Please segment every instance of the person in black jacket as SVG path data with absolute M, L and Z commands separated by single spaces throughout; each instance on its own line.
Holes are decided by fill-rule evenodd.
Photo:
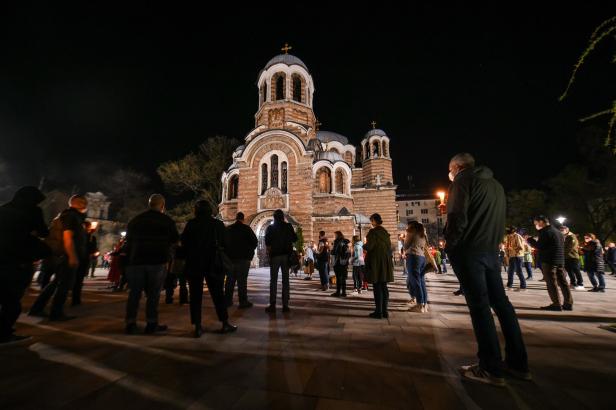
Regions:
M 334 271 L 336 275 L 336 280 L 337 290 L 331 295 L 337 297 L 346 297 L 346 282 L 348 275 L 348 266 L 350 257 L 349 240 L 345 238 L 341 231 L 335 231 L 335 240 L 333 246 L 332 253 L 331 253 L 334 258 Z
M 168 263 L 170 259 L 172 246 L 177 244 L 179 236 L 175 222 L 169 216 L 165 215 L 165 198 L 159 194 L 153 194 L 149 199 L 149 209 L 133 218 L 128 224 L 125 247 L 127 258 L 126 274 L 130 290 L 126 308 L 126 334 L 133 334 L 137 332 L 136 320 L 142 291 L 146 293 L 146 323 L 145 333 L 150 334 L 165 331 L 168 326 L 159 324 L 158 317 L 158 308 L 161 290 L 166 276 Z
M 50 249 L 37 238 L 48 236 L 48 229 L 44 222 L 41 208 L 37 205 L 46 198 L 37 188 L 27 186 L 21 188 L 16 192 L 12 201 L 0 206 L 0 345 L 19 342 L 30 337 L 14 334 L 14 326 L 21 312 L 21 300 L 32 279 L 33 273 L 32 265 L 33 261 L 45 258 L 51 255 Z
M 289 296 L 290 292 L 289 279 L 289 275 L 290 265 L 289 260 L 293 247 L 293 243 L 297 241 L 297 237 L 292 225 L 284 221 L 284 214 L 282 210 L 278 209 L 273 213 L 274 223 L 267 228 L 266 232 L 265 239 L 270 261 L 270 303 L 265 312 L 271 313 L 275 312 L 277 291 L 278 271 L 281 270 L 282 274 L 282 292 L 283 312 L 289 312 Z
M 216 310 L 218 318 L 222 324 L 221 333 L 226 333 L 236 331 L 237 327 L 229 323 L 227 307 L 224 295 L 224 280 L 225 272 L 219 272 L 215 264 L 216 252 L 224 251 L 225 239 L 225 227 L 222 221 L 215 219 L 212 215 L 212 208 L 206 200 L 200 200 L 195 203 L 194 218 L 189 220 L 181 236 L 181 243 L 184 250 L 186 259 L 185 266 L 185 273 L 189 283 L 189 298 L 191 322 L 195 328 L 194 337 L 201 337 L 203 330 L 201 322 L 202 316 L 203 282 L 205 280 Z
M 249 308 L 254 305 L 248 300 L 247 293 L 247 279 L 251 262 L 254 256 L 254 252 L 258 244 L 258 240 L 252 229 L 244 223 L 244 213 L 238 212 L 236 216 L 236 222 L 226 228 L 226 252 L 233 264 L 233 270 L 228 273 L 225 288 L 225 294 L 228 307 L 233 305 L 233 295 L 236 282 L 237 282 L 239 301 L 239 308 Z
M 565 260 L 564 253 L 564 237 L 560 231 L 550 224 L 549 220 L 546 216 L 541 215 L 534 217 L 533 222 L 536 228 L 539 233 L 538 238 L 529 238 L 528 243 L 534 248 L 538 250 L 538 256 L 541 262 L 542 270 L 549 296 L 553 304 L 546 306 L 540 308 L 551 311 L 572 310 L 573 306 L 573 300 L 571 291 L 566 278 L 566 273 L 564 269 Z M 557 285 L 563 294 L 564 303 L 561 306 Z
M 464 366 L 459 370 L 465 379 L 500 386 L 505 386 L 504 374 L 527 380 L 530 379 L 527 355 L 516 313 L 505 293 L 500 271 L 500 265 L 498 257 L 499 245 L 503 238 L 505 225 L 506 199 L 503 188 L 493 177 L 492 171 L 484 167 L 475 167 L 474 157 L 464 152 L 453 157 L 449 164 L 450 179 L 452 183 L 449 190 L 447 209 L 447 223 L 445 228 L 446 250 L 455 274 L 457 275 L 464 292 L 471 316 L 474 332 L 477 340 L 479 363 L 471 366 Z M 499 343 L 491 309 L 493 308 L 499 320 L 506 344 L 506 357 L 503 365 Z
M 584 244 L 583 248 L 585 265 L 585 269 L 593 286 L 594 287 L 588 291 L 592 292 L 605 292 L 605 288 L 606 286 L 604 276 L 605 271 L 604 254 L 602 246 L 600 242 L 593 233 L 586 233 L 584 236 Z

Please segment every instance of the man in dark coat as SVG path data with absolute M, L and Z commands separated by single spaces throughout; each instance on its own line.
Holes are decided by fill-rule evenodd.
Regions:
M 14 326 L 21 312 L 21 299 L 33 276 L 32 261 L 48 257 L 51 253 L 48 247 L 37 238 L 48 236 L 48 230 L 43 220 L 42 211 L 37 205 L 46 198 L 37 188 L 27 186 L 19 189 L 12 200 L 0 207 L 0 345 L 22 341 L 28 337 L 14 334 Z
M 32 306 L 29 312 L 30 316 L 45 316 L 44 310 L 49 300 L 53 297 L 49 315 L 49 319 L 53 321 L 64 321 L 76 318 L 65 314 L 64 307 L 69 291 L 73 289 L 78 270 L 82 264 L 88 263 L 87 246 L 87 236 L 84 225 L 87 208 L 87 199 L 82 195 L 73 195 L 69 200 L 69 208 L 63 211 L 52 221 L 49 235 L 46 240 L 54 255 L 54 267 L 55 279 L 45 287 Z
M 133 218 L 128 224 L 127 229 L 125 249 L 127 257 L 127 263 L 126 274 L 130 290 L 129 296 L 126 307 L 126 334 L 137 334 L 137 326 L 136 322 L 141 295 L 144 291 L 146 295 L 146 318 L 147 324 L 145 330 L 146 335 L 167 330 L 167 326 L 159 324 L 158 317 L 158 309 L 161 289 L 167 273 L 167 266 L 170 260 L 172 246 L 177 244 L 179 236 L 175 222 L 165 214 L 165 198 L 159 194 L 153 194 L 149 199 L 149 209 Z
M 226 228 L 226 242 L 225 249 L 227 254 L 232 261 L 233 267 L 232 271 L 228 273 L 225 288 L 225 294 L 227 305 L 232 307 L 234 288 L 237 281 L 239 301 L 239 308 L 249 308 L 254 305 L 248 300 L 247 293 L 247 279 L 251 262 L 254 256 L 254 252 L 258 244 L 258 240 L 252 229 L 244 223 L 244 213 L 238 212 L 236 216 L 236 222 Z
M 547 306 L 541 307 L 541 309 L 551 311 L 572 310 L 573 304 L 572 294 L 566 279 L 566 274 L 564 270 L 565 262 L 565 258 L 564 247 L 565 239 L 560 231 L 550 224 L 549 220 L 545 215 L 535 216 L 533 221 L 538 232 L 538 238 L 529 238 L 528 243 L 534 248 L 538 250 L 540 260 L 543 274 L 552 304 Z M 563 293 L 564 302 L 561 306 L 557 285 Z
M 222 269 L 214 263 L 217 252 L 224 252 L 225 228 L 223 222 L 212 217 L 212 211 L 208 202 L 204 200 L 196 201 L 194 212 L 196 216 L 188 222 L 181 236 L 181 242 L 186 256 L 185 273 L 189 282 L 190 296 L 189 294 L 191 323 L 195 326 L 194 337 L 200 337 L 203 331 L 201 322 L 202 316 L 203 282 L 205 280 L 216 310 L 218 318 L 222 324 L 221 333 L 226 333 L 236 331 L 237 327 L 229 323 L 227 307 L 224 295 L 224 277 L 226 272 L 218 271 Z
M 500 272 L 500 265 L 498 257 L 499 245 L 504 237 L 506 200 L 503 188 L 493 177 L 492 171 L 484 167 L 475 167 L 474 157 L 464 152 L 453 157 L 449 163 L 450 179 L 452 183 L 449 190 L 447 209 L 447 224 L 445 228 L 446 250 L 455 273 L 460 281 L 469 309 L 478 346 L 479 364 L 464 366 L 459 370 L 465 379 L 500 386 L 505 386 L 504 373 L 526 380 L 530 379 L 527 356 L 515 310 L 506 296 Z M 506 357 L 503 365 L 499 342 L 491 310 L 493 308 L 499 320 L 506 344 Z
M 291 254 L 293 250 L 293 243 L 297 241 L 297 237 L 292 225 L 284 221 L 284 214 L 282 210 L 278 209 L 273 213 L 274 223 L 267 228 L 265 237 L 265 241 L 268 251 L 270 262 L 270 303 L 266 310 L 269 313 L 274 313 L 276 308 L 278 271 L 282 271 L 282 292 L 283 312 L 289 312 L 289 297 L 290 293 L 289 276 L 290 265 L 289 260 Z

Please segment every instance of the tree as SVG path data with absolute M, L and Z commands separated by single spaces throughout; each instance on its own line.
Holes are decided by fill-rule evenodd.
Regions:
M 568 95 L 569 91 L 576 79 L 577 73 L 586 61 L 586 59 L 604 39 L 616 39 L 616 15 L 600 24 L 591 35 L 587 46 L 578 59 L 575 65 L 567 86 L 564 92 L 558 99 L 562 102 Z M 588 116 L 579 120 L 583 122 L 603 116 L 609 116 L 607 134 L 605 138 L 604 144 L 616 155 L 616 142 L 614 136 L 616 121 L 616 100 L 613 100 L 610 107 L 604 110 Z M 612 63 L 616 63 L 616 55 L 612 58 Z
M 102 180 L 101 185 L 102 190 L 111 202 L 111 213 L 115 216 L 112 218 L 122 222 L 127 222 L 147 207 L 147 203 L 148 197 L 151 191 L 151 182 L 149 178 L 143 174 L 130 169 L 117 169 L 112 173 L 110 177 Z
M 548 214 L 547 203 L 547 197 L 545 191 L 535 190 L 510 191 L 507 196 L 507 217 L 506 221 L 507 225 L 525 229 L 528 232 L 534 229 L 532 222 L 532 217 L 541 214 Z
M 239 143 L 237 139 L 220 136 L 214 136 L 201 144 L 196 152 L 192 152 L 177 160 L 166 162 L 158 167 L 157 172 L 169 192 L 175 195 L 190 194 L 193 200 L 203 199 L 208 201 L 213 209 L 217 209 L 222 197 L 222 189 L 221 176 L 231 163 L 233 152 Z

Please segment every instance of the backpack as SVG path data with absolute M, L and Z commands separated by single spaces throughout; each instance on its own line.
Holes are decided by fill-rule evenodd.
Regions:
M 49 234 L 44 241 L 51 250 L 53 256 L 61 256 L 65 253 L 64 249 L 63 236 L 63 224 L 61 220 L 61 214 L 58 214 L 52 221 L 49 228 Z
M 350 258 L 351 254 L 347 243 L 343 241 L 340 241 L 337 247 L 336 252 L 336 265 L 344 266 L 348 266 Z

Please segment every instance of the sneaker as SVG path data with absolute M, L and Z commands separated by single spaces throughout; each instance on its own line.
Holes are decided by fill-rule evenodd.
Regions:
M 304 280 L 311 280 L 311 277 L 309 276 L 307 276 L 302 279 Z
M 541 310 L 550 311 L 562 311 L 562 307 L 559 305 L 550 305 L 546 306 L 540 307 Z
M 368 315 L 370 318 L 377 319 L 382 319 L 383 317 L 383 315 L 376 312 L 373 312 Z
M 269 306 L 265 308 L 265 312 L 268 313 L 275 313 L 276 309 L 275 305 L 269 305 Z
M 500 387 L 505 387 L 505 379 L 502 377 L 498 377 L 494 376 L 487 371 L 483 369 L 481 369 L 479 365 L 475 364 L 476 365 L 462 366 L 459 370 L 462 378 L 471 381 L 473 381 Z
M 146 326 L 144 333 L 147 334 L 153 334 L 163 332 L 167 330 L 169 328 L 165 325 L 161 325 L 157 323 L 148 323 Z
M 599 291 L 597 287 L 594 287 L 590 289 L 589 288 L 588 292 L 597 292 Z
M 585 289 L 586 288 L 582 285 L 578 285 L 574 287 L 574 290 L 579 291 L 584 291 Z
M 231 324 L 227 322 L 224 322 L 221 329 L 221 330 L 218 332 L 222 334 L 231 333 L 237 331 L 237 326 Z
M 567 311 L 572 311 L 573 309 L 573 308 L 572 304 L 568 304 L 566 303 L 562 305 L 562 310 Z
M 506 362 L 503 362 L 503 364 L 502 369 L 505 374 L 506 375 L 520 380 L 531 381 L 532 377 L 531 373 L 527 370 L 523 371 L 514 369 L 509 367 Z
M 129 323 L 131 324 L 127 324 L 125 329 L 125 333 L 129 335 L 134 335 L 138 333 L 138 329 L 136 323 Z
M 339 294 L 341 293 L 335 292 L 330 295 L 334 297 L 338 297 L 341 295 Z
M 600 292 L 605 293 L 605 288 L 599 288 L 598 287 L 597 292 Z
M 284 313 L 289 313 L 291 311 L 289 307 L 290 306 L 283 306 L 282 311 Z

